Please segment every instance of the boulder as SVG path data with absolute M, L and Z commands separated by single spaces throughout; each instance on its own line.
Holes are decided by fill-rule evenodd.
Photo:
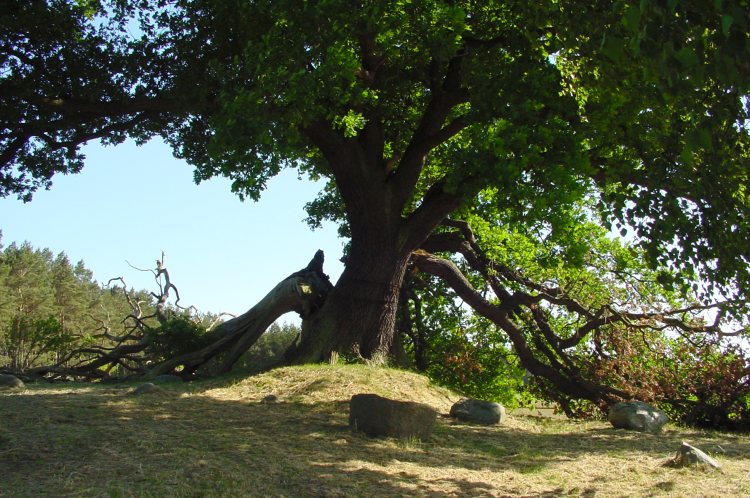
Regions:
M 721 465 L 714 459 L 699 449 L 685 442 L 683 442 L 676 455 L 669 463 L 671 466 L 680 468 L 685 467 L 699 467 L 705 469 L 720 469 Z
M 452 406 L 449 414 L 453 418 L 466 422 L 491 425 L 500 424 L 505 421 L 506 415 L 505 408 L 498 403 L 467 398 L 462 398 Z
M 665 413 L 644 402 L 636 401 L 619 402 L 612 406 L 608 415 L 608 420 L 615 428 L 619 428 L 655 434 L 660 432 L 663 426 L 668 422 L 668 418 Z
M 9 374 L 0 374 L 0 390 L 11 389 L 24 389 L 25 385 L 22 380 L 13 375 Z
M 414 437 L 424 440 L 428 439 L 432 433 L 436 422 L 437 414 L 433 408 L 421 403 L 392 400 L 373 394 L 355 394 L 350 401 L 349 425 L 355 430 L 361 431 L 370 436 L 381 436 L 401 438 L 410 438 Z

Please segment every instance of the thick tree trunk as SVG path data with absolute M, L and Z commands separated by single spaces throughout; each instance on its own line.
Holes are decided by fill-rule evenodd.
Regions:
M 327 359 L 332 351 L 347 352 L 356 344 L 358 353 L 367 359 L 379 353 L 387 354 L 393 342 L 400 291 L 411 252 L 419 246 L 450 212 L 457 208 L 466 192 L 447 186 L 445 181 L 436 181 L 428 188 L 417 208 L 412 207 L 413 195 L 429 152 L 434 148 L 460 131 L 466 125 L 460 120 L 446 121 L 454 107 L 466 99 L 458 81 L 455 77 L 460 65 L 456 59 L 441 86 L 436 79 L 435 93 L 413 135 L 409 145 L 389 159 L 385 158 L 386 143 L 382 122 L 375 116 L 368 120 L 357 137 L 346 137 L 330 122 L 324 119 L 315 120 L 302 130 L 320 151 L 327 161 L 345 209 L 351 235 L 351 249 L 344 272 L 321 310 L 307 322 L 303 322 L 303 339 L 298 347 L 288 350 L 287 360 L 296 363 L 313 362 Z
M 393 341 L 400 291 L 409 257 L 396 249 L 397 241 L 381 237 L 379 241 L 362 244 L 353 244 L 343 273 L 321 309 L 308 320 L 303 321 L 302 341 L 287 352 L 287 360 L 295 364 L 327 360 L 333 351 L 347 353 L 354 352 L 366 358 L 379 354 L 388 354 Z

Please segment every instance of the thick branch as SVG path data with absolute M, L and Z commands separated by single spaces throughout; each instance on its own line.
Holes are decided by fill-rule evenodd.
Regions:
M 461 299 L 481 315 L 495 323 L 508 335 L 523 366 L 533 374 L 544 378 L 554 385 L 562 392 L 572 397 L 587 399 L 597 402 L 611 402 L 617 397 L 628 398 L 628 393 L 605 386 L 598 385 L 579 377 L 569 378 L 561 371 L 539 361 L 529 347 L 523 333 L 510 319 L 507 311 L 493 305 L 483 298 L 480 293 L 475 290 L 457 267 L 451 262 L 423 251 L 415 251 L 412 255 L 412 259 L 419 269 L 442 279 L 456 292 Z
M 424 196 L 421 204 L 409 216 L 403 228 L 403 247 L 411 249 L 421 246 L 443 219 L 460 206 L 463 196 L 460 192 L 447 192 L 445 182 L 438 182 L 431 187 Z
M 590 319 L 594 316 L 584 305 L 567 295 L 562 289 L 537 283 L 525 277 L 521 273 L 488 258 L 479 246 L 469 225 L 463 220 L 448 220 L 443 221 L 443 225 L 459 229 L 459 233 L 443 233 L 430 237 L 422 247 L 432 251 L 460 253 L 474 270 L 482 274 L 500 300 L 503 308 L 511 310 L 521 305 L 527 306 L 544 301 L 563 306 L 569 311 Z M 499 281 L 498 276 L 506 281 L 520 284 L 537 294 L 531 294 L 527 292 L 517 291 L 511 294 Z
M 449 94 L 435 94 L 423 114 L 422 119 L 409 144 L 404 152 L 393 177 L 390 181 L 394 189 L 394 206 L 401 210 L 409 199 L 418 180 L 425 163 L 427 154 L 433 149 L 457 134 L 469 124 L 465 118 L 457 118 L 444 126 L 446 120 L 456 105 L 467 100 L 469 96 L 461 91 L 457 90 Z
M 92 117 L 111 117 L 146 112 L 173 112 L 179 109 L 179 102 L 166 98 L 135 98 L 119 101 L 88 101 L 83 99 L 38 97 L 28 99 L 29 103 L 43 109 L 69 115 Z
M 375 169 L 372 161 L 379 161 L 379 158 L 366 158 L 364 153 L 358 141 L 353 139 L 346 139 L 334 129 L 331 123 L 323 119 L 318 119 L 304 127 L 302 131 L 320 151 L 327 162 L 336 180 L 336 185 L 345 203 L 347 210 L 351 216 L 358 200 L 370 198 L 376 191 L 382 190 L 384 183 L 384 178 L 375 174 Z

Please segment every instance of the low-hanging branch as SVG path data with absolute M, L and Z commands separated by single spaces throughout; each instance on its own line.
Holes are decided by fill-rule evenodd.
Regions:
M 432 235 L 412 257 L 412 262 L 416 269 L 439 278 L 446 282 L 461 299 L 479 314 L 494 323 L 508 336 L 521 363 L 531 374 L 543 378 L 562 394 L 571 399 L 587 399 L 600 406 L 605 406 L 622 399 L 632 398 L 634 393 L 599 383 L 596 379 L 588 379 L 574 360 L 575 348 L 606 327 L 618 326 L 635 330 L 671 331 L 688 337 L 701 334 L 736 335 L 738 331 L 722 331 L 718 321 L 708 325 L 700 320 L 685 320 L 686 315 L 714 309 L 720 314 L 723 307 L 731 303 L 699 304 L 658 311 L 635 311 L 618 309 L 614 304 L 607 304 L 591 310 L 561 288 L 535 282 L 516 271 L 491 259 L 480 247 L 468 223 L 457 220 L 446 220 L 443 226 L 454 229 Z M 470 269 L 480 275 L 496 296 L 496 300 L 489 300 L 472 285 L 459 267 L 450 260 L 437 256 L 433 252 L 461 255 Z M 551 320 L 555 306 L 576 317 L 562 336 Z
M 511 319 L 509 310 L 488 301 L 475 289 L 453 262 L 423 251 L 417 251 L 412 254 L 412 260 L 419 270 L 435 276 L 446 282 L 466 304 L 472 307 L 476 312 L 495 323 L 507 334 L 514 346 L 515 351 L 524 367 L 534 375 L 547 379 L 561 391 L 574 398 L 593 399 L 600 401 L 602 397 L 608 402 L 613 401 L 618 397 L 627 397 L 627 393 L 580 379 L 576 379 L 576 372 L 568 372 L 558 364 L 553 366 L 540 360 L 529 345 L 523 331 Z

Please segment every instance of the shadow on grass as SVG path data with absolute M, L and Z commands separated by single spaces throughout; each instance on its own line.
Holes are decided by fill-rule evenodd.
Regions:
M 558 423 L 548 430 L 460 425 L 441 419 L 432 438 L 427 442 L 372 439 L 352 432 L 347 425 L 348 400 L 313 404 L 224 400 L 195 392 L 183 394 L 184 386 L 165 386 L 162 393 L 144 396 L 129 396 L 125 388 L 93 388 L 56 393 L 35 388 L 30 394 L 0 395 L 0 461 L 2 465 L 0 496 L 254 496 L 261 495 L 346 496 L 450 495 L 477 496 L 493 494 L 523 495 L 525 491 L 511 483 L 500 491 L 481 477 L 489 473 L 540 474 L 553 465 L 593 455 L 672 454 L 686 435 L 682 431 L 657 436 L 598 428 L 586 430 Z M 729 436 L 732 443 L 725 456 L 740 459 L 750 459 L 750 441 Z M 534 496 L 558 496 L 564 489 L 535 490 Z M 694 440 L 718 445 L 716 439 L 696 432 Z M 668 482 L 656 484 L 664 491 L 672 485 Z M 592 490 L 581 490 L 578 495 L 592 495 Z

